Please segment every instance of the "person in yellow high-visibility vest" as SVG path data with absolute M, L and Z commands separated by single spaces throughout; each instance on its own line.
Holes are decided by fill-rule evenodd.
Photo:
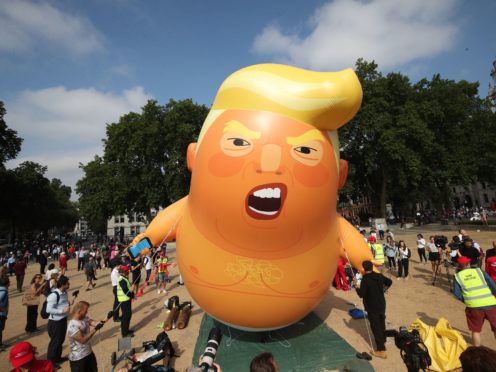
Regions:
M 468 327 L 472 333 L 472 341 L 474 346 L 481 346 L 480 335 L 485 318 L 489 321 L 492 330 L 496 339 L 496 284 L 487 273 L 483 272 L 480 268 L 470 268 L 471 261 L 469 257 L 461 256 L 457 259 L 461 270 L 455 275 L 454 290 L 454 295 L 467 306 L 465 311 L 467 320 Z
M 385 259 L 384 252 L 384 248 L 382 244 L 378 243 L 376 237 L 372 236 L 369 236 L 368 240 L 368 244 L 374 257 L 375 262 L 376 266 L 379 266 L 379 269 L 382 270 L 384 263 Z
M 132 313 L 131 301 L 134 295 L 131 284 L 128 279 L 129 273 L 129 266 L 123 265 L 120 269 L 120 274 L 117 287 L 117 300 L 121 309 L 122 313 L 121 320 L 121 331 L 122 337 L 134 337 L 134 330 L 129 329 Z

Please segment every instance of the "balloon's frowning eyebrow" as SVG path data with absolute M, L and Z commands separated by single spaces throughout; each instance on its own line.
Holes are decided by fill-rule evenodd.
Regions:
M 320 131 L 316 129 L 312 129 L 301 135 L 296 137 L 288 137 L 286 138 L 286 142 L 290 145 L 296 145 L 305 143 L 314 140 L 326 141 L 324 137 Z
M 258 139 L 262 136 L 260 132 L 253 131 L 249 129 L 240 122 L 235 120 L 230 120 L 232 121 L 227 122 L 225 128 L 223 129 L 223 133 L 230 131 L 234 131 L 237 132 L 250 139 Z

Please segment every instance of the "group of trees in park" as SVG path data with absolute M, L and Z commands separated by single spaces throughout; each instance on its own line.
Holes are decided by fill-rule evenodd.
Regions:
M 80 212 L 87 220 L 93 231 L 105 233 L 107 219 L 113 215 L 137 213 L 145 222 L 151 220 L 151 208 L 164 207 L 186 195 L 189 190 L 190 174 L 186 167 L 186 151 L 188 144 L 197 140 L 199 132 L 209 110 L 207 106 L 195 104 L 188 99 L 179 101 L 171 100 L 164 106 L 151 99 L 142 109 L 141 113 L 132 112 L 122 116 L 118 122 L 107 125 L 103 156 L 95 156 L 93 160 L 86 164 L 80 164 L 85 176 L 77 182 L 76 190 L 79 195 Z
M 48 168 L 35 162 L 27 161 L 22 163 L 14 169 L 6 169 L 5 162 L 16 158 L 21 149 L 22 140 L 15 131 L 9 128 L 4 119 L 6 111 L 4 103 L 0 100 L 0 219 L 0 235 L 10 236 L 11 240 L 23 237 L 27 234 L 33 235 L 42 232 L 46 234 L 49 230 L 58 230 L 63 233 L 68 229 L 72 230 L 79 217 L 75 203 L 70 201 L 71 188 L 62 184 L 58 178 L 50 180 L 44 176 Z
M 362 106 L 355 118 L 339 131 L 342 158 L 349 160 L 350 172 L 347 184 L 341 193 L 341 201 L 354 200 L 366 197 L 372 202 L 374 217 L 386 217 L 386 203 L 391 203 L 397 215 L 410 216 L 415 203 L 428 203 L 433 210 L 451 210 L 453 206 L 452 187 L 469 185 L 476 181 L 496 185 L 496 116 L 490 101 L 478 95 L 479 83 L 442 79 L 438 73 L 429 80 L 425 78 L 413 84 L 406 75 L 399 73 L 390 73 L 384 75 L 378 71 L 376 63 L 357 60 L 356 72 L 361 82 L 364 94 Z

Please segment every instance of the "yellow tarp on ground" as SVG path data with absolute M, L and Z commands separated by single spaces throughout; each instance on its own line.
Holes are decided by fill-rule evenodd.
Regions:
M 467 347 L 465 340 L 459 332 L 453 329 L 445 318 L 441 317 L 434 328 L 417 319 L 410 325 L 410 330 L 417 329 L 422 340 L 428 349 L 432 362 L 429 368 L 433 371 L 446 372 L 457 368 L 461 368 L 461 364 L 459 360 L 459 356 Z

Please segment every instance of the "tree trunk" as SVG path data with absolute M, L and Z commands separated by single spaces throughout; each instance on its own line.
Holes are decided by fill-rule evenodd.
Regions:
M 386 218 L 386 205 L 387 187 L 386 174 L 385 176 L 384 168 L 381 169 L 381 174 L 382 178 L 381 183 L 380 203 L 379 207 L 380 215 L 379 217 L 384 218 Z

